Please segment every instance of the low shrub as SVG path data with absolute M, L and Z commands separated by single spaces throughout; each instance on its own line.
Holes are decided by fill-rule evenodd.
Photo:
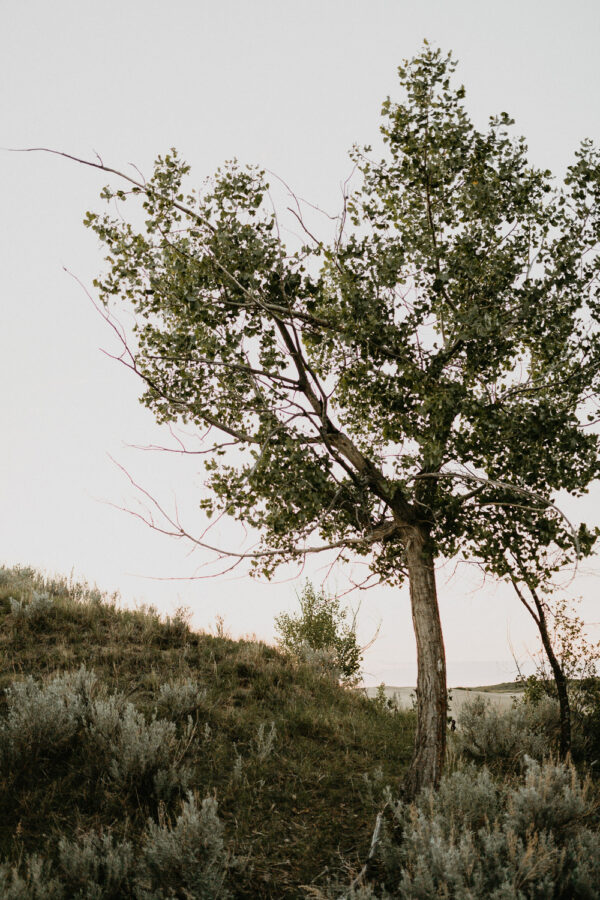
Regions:
M 0 896 L 5 900 L 68 900 L 63 887 L 58 880 L 50 875 L 50 866 L 37 855 L 30 855 L 20 867 L 21 873 L 18 868 L 5 863 L 0 865 Z
M 206 699 L 206 689 L 191 679 L 167 682 L 160 685 L 156 706 L 157 713 L 174 719 L 190 715 L 203 705 Z
M 257 733 L 255 740 L 257 758 L 262 761 L 268 758 L 272 753 L 277 735 L 275 723 L 271 722 L 268 730 L 263 722 L 258 726 Z
M 321 648 L 314 648 L 307 642 L 301 642 L 295 648 L 293 654 L 296 659 L 305 665 L 316 674 L 322 678 L 330 679 L 335 682 L 339 682 L 342 677 L 342 673 L 337 660 L 337 656 L 335 650 L 327 647 Z
M 84 723 L 91 706 L 91 697 L 96 681 L 94 674 L 81 667 L 78 672 L 58 674 L 45 683 L 39 683 L 30 676 L 22 682 L 15 682 L 5 690 L 7 709 L 6 715 L 0 722 L 0 767 L 5 771 L 13 766 L 19 769 L 31 765 L 40 757 L 53 756 L 64 752 Z
M 582 784 L 571 764 L 540 763 L 525 757 L 525 774 L 516 781 L 495 779 L 486 768 L 479 770 L 472 763 L 443 778 L 438 792 L 426 791 L 414 803 L 390 802 L 391 820 L 379 845 L 377 860 L 381 867 L 379 884 L 374 886 L 362 884 L 342 895 L 348 898 L 399 898 L 403 900 L 429 900 L 434 897 L 461 900 L 591 900 L 599 896 L 600 874 L 600 835 L 589 826 L 597 812 L 589 796 L 589 783 Z
M 29 768 L 39 759 L 66 758 L 78 748 L 88 759 L 98 778 L 123 791 L 130 792 L 140 791 L 160 799 L 168 799 L 175 790 L 187 790 L 190 773 L 183 763 L 186 750 L 196 729 L 190 718 L 179 735 L 176 722 L 154 716 L 149 720 L 119 693 L 108 694 L 97 690 L 96 676 L 82 667 L 77 672 L 60 674 L 41 684 L 31 677 L 6 688 L 7 713 L 0 721 L 0 772 L 15 774 Z M 163 701 L 177 697 L 179 701 L 175 716 L 180 716 L 182 704 L 197 700 L 199 689 L 183 685 L 178 691 L 172 684 L 163 693 Z
M 149 722 L 131 703 L 124 702 L 121 696 L 113 695 L 105 699 L 96 701 L 90 711 L 88 727 L 89 740 L 105 760 L 104 777 L 108 779 L 121 791 L 148 793 L 166 801 L 177 788 L 186 789 L 189 781 L 189 772 L 182 764 L 185 748 L 191 738 L 194 727 L 190 719 L 181 738 L 177 737 L 177 727 L 174 722 L 153 717 Z
M 200 805 L 191 792 L 183 802 L 180 814 L 172 826 L 161 811 L 159 823 L 149 820 L 137 852 L 128 840 L 115 841 L 110 832 L 82 834 L 76 841 L 60 840 L 58 863 L 53 867 L 35 855 L 26 856 L 19 867 L 0 865 L 0 896 L 5 900 L 137 900 L 166 900 L 170 898 L 188 898 L 192 900 L 224 900 L 231 896 L 227 883 L 230 870 L 236 863 L 226 851 L 215 799 L 207 796 Z
M 92 900 L 118 900 L 123 897 L 133 896 L 133 886 L 135 878 L 135 864 L 134 849 L 128 841 L 115 842 L 109 832 L 104 834 L 98 833 L 83 834 L 78 841 L 59 840 L 59 848 L 58 881 L 65 890 L 67 896 Z
M 53 598 L 46 592 L 38 592 L 33 589 L 31 598 L 27 601 L 23 598 L 17 600 L 11 596 L 9 599 L 11 614 L 15 622 L 24 621 L 22 620 L 34 622 L 44 617 L 48 611 L 52 609 L 54 604 Z
M 559 708 L 556 700 L 545 696 L 536 704 L 517 702 L 512 709 L 501 710 L 482 698 L 478 697 L 464 704 L 457 717 L 457 730 L 454 736 L 454 748 L 460 756 L 487 766 L 497 772 L 519 771 L 525 755 L 540 760 L 557 748 L 559 732 Z
M 144 868 L 143 889 L 138 895 L 145 900 L 158 900 L 163 897 L 188 897 L 194 900 L 213 900 L 231 896 L 225 884 L 232 861 L 226 851 L 223 839 L 223 827 L 217 813 L 217 801 L 212 797 L 206 797 L 199 807 L 194 796 L 191 792 L 183 803 L 181 813 L 172 827 L 166 822 L 149 822 L 142 855 Z

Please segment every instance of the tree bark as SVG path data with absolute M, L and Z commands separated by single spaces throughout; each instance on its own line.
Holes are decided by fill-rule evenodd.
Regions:
M 568 693 L 568 680 L 554 651 L 548 630 L 545 606 L 534 587 L 528 584 L 529 590 L 535 605 L 535 612 L 528 602 L 515 578 L 513 576 L 512 583 L 519 598 L 534 620 L 539 631 L 542 643 L 552 670 L 556 688 L 559 705 L 559 720 L 560 724 L 559 753 L 562 759 L 570 753 L 572 732 L 570 703 Z
M 561 666 L 554 652 L 548 633 L 545 615 L 541 616 L 538 626 L 543 645 L 553 672 L 559 704 L 560 727 L 559 750 L 561 758 L 565 758 L 571 749 L 571 724 L 570 703 L 568 695 L 567 679 Z
M 405 783 L 405 794 L 408 799 L 414 798 L 424 787 L 437 787 L 442 772 L 445 754 L 447 719 L 447 694 L 445 652 L 437 598 L 433 557 L 427 545 L 427 533 L 415 526 L 407 537 L 405 551 L 409 580 L 412 615 L 417 647 L 418 674 L 417 681 L 417 723 L 414 753 Z
M 548 631 L 544 605 L 535 590 L 531 589 L 531 591 L 538 615 L 536 622 L 545 651 L 552 670 L 555 682 L 559 704 L 560 729 L 559 752 L 561 758 L 565 758 L 571 749 L 571 717 L 567 678 L 554 652 Z

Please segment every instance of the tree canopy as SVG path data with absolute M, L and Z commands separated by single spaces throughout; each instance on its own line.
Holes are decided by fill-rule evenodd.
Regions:
M 495 115 L 481 131 L 469 117 L 464 88 L 454 83 L 455 60 L 426 45 L 418 56 L 398 69 L 402 97 L 383 103 L 383 157 L 358 145 L 350 152 L 357 168 L 331 237 L 316 235 L 297 205 L 302 246 L 284 241 L 262 169 L 228 163 L 200 191 L 187 188 L 189 168 L 174 151 L 158 158 L 151 178 L 126 190 L 105 188 L 106 201 L 141 198 L 145 222 L 135 225 L 120 215 L 89 213 L 86 222 L 108 247 L 108 272 L 95 283 L 110 310 L 126 304 L 135 312 L 134 334 L 124 341 L 123 359 L 145 382 L 143 401 L 161 422 L 191 422 L 206 432 L 208 496 L 200 504 L 209 517 L 223 512 L 257 529 L 262 541 L 251 563 L 268 576 L 279 563 L 322 548 L 337 548 L 342 558 L 365 557 L 375 578 L 396 585 L 409 578 L 419 658 L 418 712 L 420 722 L 411 791 L 438 779 L 443 749 L 445 671 L 433 567 L 438 556 L 477 559 L 492 574 L 523 579 L 535 587 L 559 565 L 591 550 L 596 534 L 580 525 L 577 535 L 555 504 L 557 492 L 582 493 L 599 472 L 599 437 L 594 427 L 600 368 L 599 316 L 600 154 L 588 140 L 581 143 L 561 185 L 549 171 L 533 166 L 508 114 Z M 418 752 L 435 743 L 437 763 L 428 766 Z

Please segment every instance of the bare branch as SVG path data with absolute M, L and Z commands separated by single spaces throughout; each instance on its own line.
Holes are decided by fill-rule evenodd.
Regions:
M 529 603 L 527 599 L 523 593 L 515 576 L 511 573 L 509 576 L 514 589 L 520 601 L 528 611 L 538 627 L 540 627 L 540 619 Z
M 295 557 L 300 558 L 310 554 L 315 554 L 348 547 L 360 547 L 369 546 L 382 540 L 382 533 L 378 530 L 370 532 L 361 537 L 351 538 L 316 546 L 305 546 L 294 549 L 267 550 L 238 552 L 217 547 L 195 537 L 183 527 L 177 518 L 173 518 L 150 492 L 137 483 L 127 469 L 109 454 L 111 461 L 123 473 L 134 488 L 148 500 L 150 504 L 160 515 L 166 524 L 166 528 L 157 523 L 150 512 L 147 517 L 138 512 L 117 505 L 113 503 L 107 504 L 142 521 L 154 530 L 167 536 L 179 539 L 185 539 L 194 545 L 215 553 L 221 558 L 227 557 L 240 560 L 249 559 L 262 559 L 279 557 L 284 561 Z
M 96 152 L 97 162 L 87 160 L 59 150 L 43 147 L 32 147 L 28 148 L 2 148 L 10 152 L 24 153 L 35 152 L 41 152 L 62 157 L 86 166 L 91 167 L 118 176 L 136 187 L 144 193 L 147 193 L 148 187 L 145 181 L 140 182 L 120 170 L 104 164 L 100 156 Z M 208 227 L 211 231 L 216 232 L 215 227 L 206 219 L 189 207 L 171 198 L 173 206 L 188 215 L 196 221 Z
M 296 212 L 295 210 L 290 207 L 287 207 L 288 210 L 297 220 L 305 233 L 318 247 L 322 246 L 322 241 L 315 237 L 305 224 L 301 215 Z

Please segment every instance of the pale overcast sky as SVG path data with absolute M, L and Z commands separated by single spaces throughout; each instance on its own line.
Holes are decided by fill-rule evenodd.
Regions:
M 103 0 L 0 0 L 0 146 L 49 146 L 90 158 L 95 151 L 118 169 L 133 163 L 149 173 L 154 156 L 175 145 L 188 161 L 198 182 L 229 157 L 260 164 L 284 178 L 299 194 L 328 209 L 337 210 L 341 183 L 349 173 L 348 147 L 376 140 L 381 100 L 396 92 L 396 66 L 419 51 L 423 37 L 458 56 L 471 112 L 482 127 L 490 114 L 507 110 L 528 140 L 532 162 L 562 172 L 583 136 L 600 141 L 600 4 L 595 0 L 502 0 L 419 0 Z M 227 576 L 217 580 L 163 582 L 151 578 L 194 574 L 202 561 L 109 505 L 134 506 L 136 497 L 109 454 L 168 503 L 175 497 L 193 525 L 202 480 L 194 460 L 143 453 L 127 446 L 164 441 L 148 413 L 136 403 L 140 385 L 99 350 L 113 348 L 110 334 L 68 269 L 87 287 L 102 268 L 102 249 L 81 223 L 86 209 L 102 207 L 97 195 L 107 177 L 50 156 L 1 153 L 0 158 L 1 233 L 0 300 L 0 564 L 30 564 L 51 573 L 75 573 L 109 590 L 119 589 L 127 603 L 144 599 L 167 611 L 189 604 L 198 627 L 209 627 L 220 614 L 234 636 L 250 633 L 272 640 L 274 614 L 294 606 L 298 581 L 264 584 Z M 510 591 L 479 583 L 477 573 L 447 566 L 439 575 L 439 589 L 451 684 L 490 682 L 514 675 L 513 650 L 522 661 L 536 644 L 533 630 Z M 360 632 L 366 639 L 381 621 L 380 637 L 367 655 L 368 683 L 411 684 L 417 675 L 407 591 L 380 588 L 361 595 Z M 585 619 L 596 621 L 599 565 L 596 560 L 569 589 L 584 596 Z M 569 515 L 598 525 L 599 491 L 582 502 L 568 504 Z M 307 572 L 317 583 L 326 572 L 316 564 Z M 329 582 L 330 589 L 346 584 L 340 575 Z

